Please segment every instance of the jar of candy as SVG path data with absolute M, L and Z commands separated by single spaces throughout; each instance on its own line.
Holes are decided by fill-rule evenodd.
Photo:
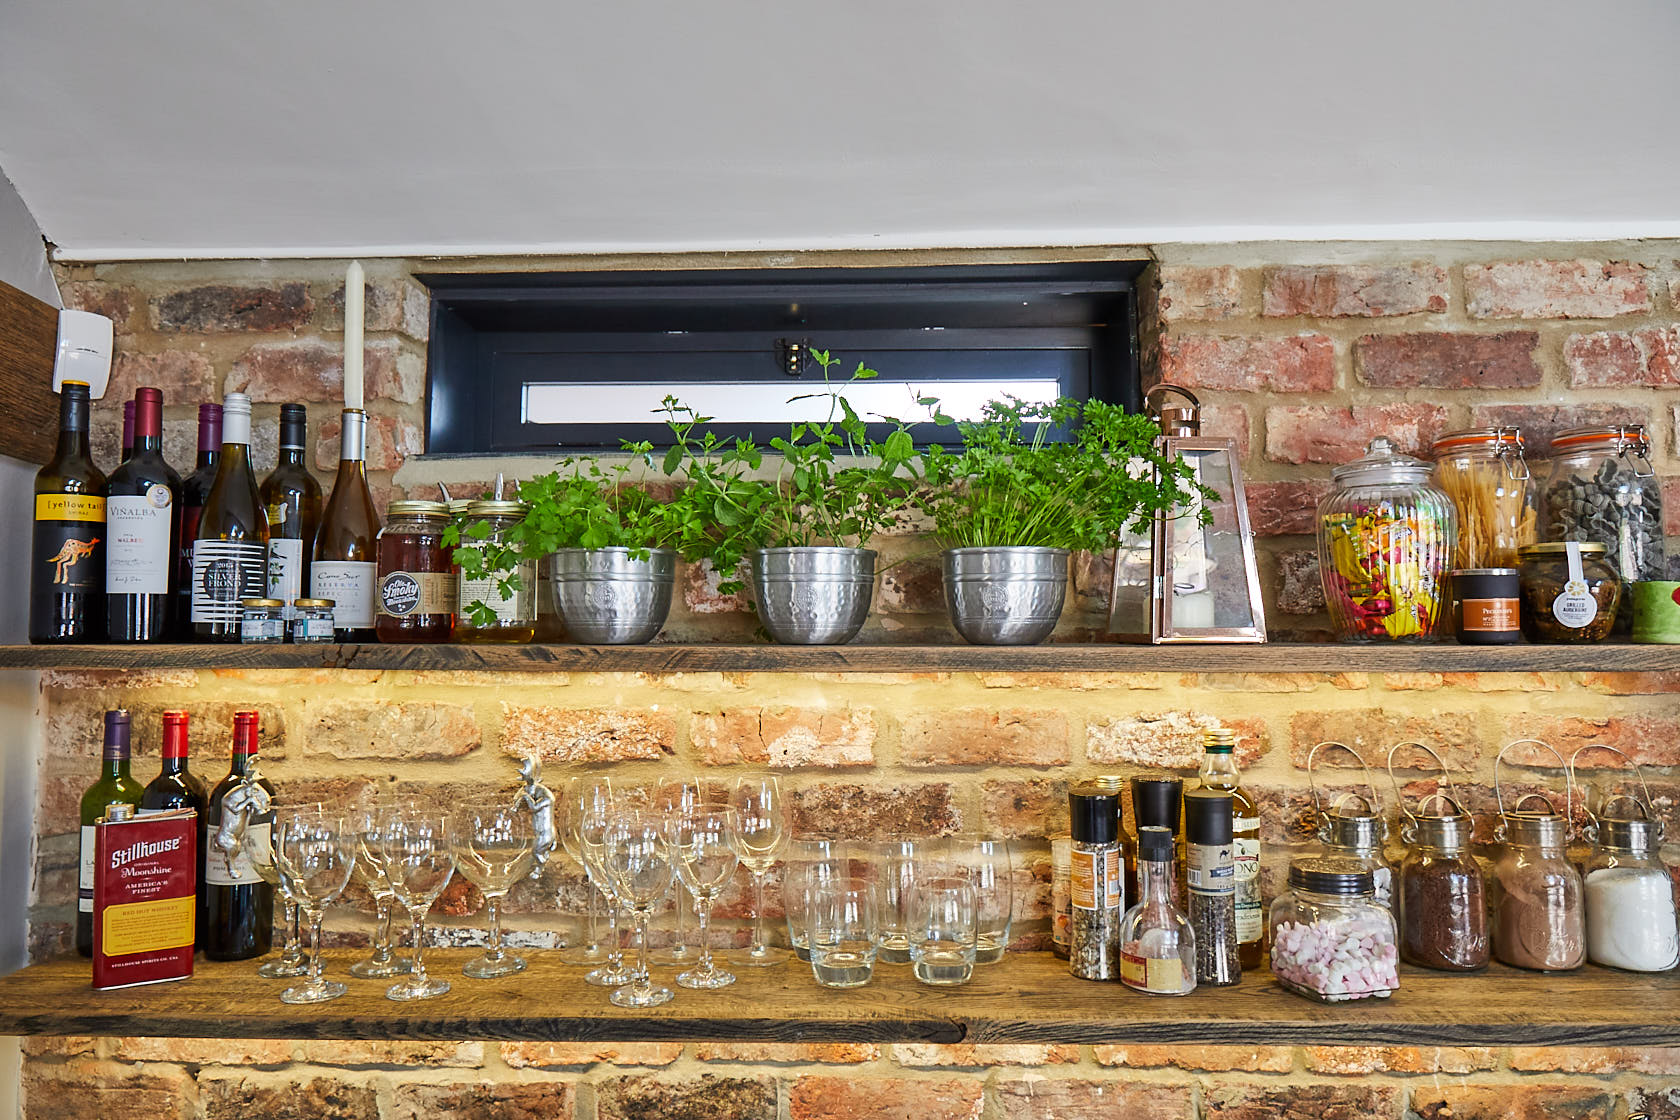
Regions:
M 459 577 L 454 639 L 464 643 L 529 643 L 534 639 L 537 619 L 537 564 L 534 559 L 518 560 L 512 568 L 495 571 L 478 578 Z M 516 501 L 482 500 L 469 505 L 461 547 L 488 544 L 507 545 L 509 530 L 521 521 L 530 510 L 526 504 Z M 489 609 L 491 618 L 476 617 L 472 607 L 476 601 Z M 508 576 L 516 576 L 517 587 L 503 588 Z M 475 526 L 483 526 L 483 536 L 474 531 Z
M 1340 1002 L 1372 997 L 1386 998 L 1398 989 L 1396 926 L 1388 908 L 1377 902 L 1371 869 L 1361 861 L 1327 856 L 1300 858 L 1291 865 L 1288 878 L 1289 889 L 1272 904 L 1269 920 L 1273 972 L 1281 987 L 1322 1002 Z
M 1558 434 L 1550 443 L 1551 460 L 1541 509 L 1545 541 L 1599 542 L 1606 547 L 1606 558 L 1624 585 L 1667 578 L 1662 521 L 1661 486 L 1650 460 L 1651 444 L 1641 424 L 1571 428 Z M 1631 596 L 1625 597 L 1616 614 L 1615 633 L 1627 633 L 1631 628 Z
M 1459 528 L 1455 553 L 1457 566 L 1467 568 L 1514 567 L 1518 548 L 1537 540 L 1538 514 L 1538 485 L 1533 483 L 1524 455 L 1524 441 L 1517 427 L 1493 427 L 1450 432 L 1433 441 L 1432 454 L 1436 462 L 1434 481 L 1454 502 Z
M 1457 514 L 1448 495 L 1430 483 L 1431 465 L 1397 452 L 1385 437 L 1371 441 L 1363 458 L 1334 469 L 1334 487 L 1317 508 L 1321 577 L 1331 618 L 1341 639 L 1358 642 L 1435 640 L 1446 619 L 1445 586 L 1452 567 Z
M 447 507 L 440 501 L 404 500 L 390 503 L 387 523 L 378 535 L 378 583 L 376 632 L 381 643 L 449 642 L 455 603 L 455 577 L 442 540 L 448 521 Z

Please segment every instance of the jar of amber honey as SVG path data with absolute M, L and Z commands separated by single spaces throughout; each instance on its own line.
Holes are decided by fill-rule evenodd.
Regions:
M 457 581 L 442 536 L 449 522 L 448 508 L 441 501 L 403 500 L 390 503 L 386 524 L 378 535 L 378 568 L 376 633 L 380 642 L 399 643 L 448 642 L 452 634 Z

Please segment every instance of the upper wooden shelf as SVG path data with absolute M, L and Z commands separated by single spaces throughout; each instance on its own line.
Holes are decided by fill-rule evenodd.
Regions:
M 196 977 L 183 982 L 104 992 L 90 990 L 88 963 L 76 957 L 39 964 L 0 979 L 0 1035 L 43 1034 L 197 1037 L 451 1040 L 626 1041 L 1197 1043 L 1450 1046 L 1455 1045 L 1680 1045 L 1680 976 L 1620 973 L 1591 967 L 1569 974 L 1543 975 L 1494 966 L 1482 974 L 1453 975 L 1403 968 L 1400 992 L 1388 999 L 1325 1006 L 1282 991 L 1267 973 L 1251 975 L 1235 988 L 1203 988 L 1183 998 L 1148 997 L 1111 984 L 1074 981 L 1064 963 L 1044 954 L 1011 954 L 1002 964 L 978 968 L 973 983 L 958 989 L 933 989 L 914 982 L 906 966 L 878 965 L 874 983 L 848 992 L 818 988 L 805 964 L 743 970 L 737 985 L 714 994 L 680 990 L 674 1002 L 646 1011 L 614 1008 L 606 995 L 547 953 L 527 953 L 531 968 L 521 975 L 492 981 L 468 980 L 459 971 L 470 950 L 428 952 L 430 970 L 454 983 L 451 993 L 419 1004 L 394 1003 L 383 996 L 387 983 L 349 979 L 349 994 L 326 1004 L 290 1007 L 277 999 L 285 983 L 258 979 L 253 962 L 200 963 Z M 328 975 L 344 980 L 352 954 L 329 952 Z
M 423 670 L 703 672 L 1225 672 L 1437 671 L 1442 672 L 1622 671 L 1680 670 L 1680 646 L 1615 644 L 1478 647 L 1449 643 L 1425 645 L 1364 645 L 1284 643 L 1253 645 L 1139 645 L 1074 643 L 1019 647 L 956 645 L 785 646 L 765 643 L 746 645 L 689 645 L 591 646 L 569 645 L 134 645 L 0 646 L 0 669 L 248 669 L 337 668 L 357 670 Z

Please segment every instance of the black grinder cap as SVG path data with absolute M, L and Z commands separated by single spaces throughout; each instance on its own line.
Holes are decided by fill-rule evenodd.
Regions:
M 1140 826 L 1138 830 L 1138 850 L 1137 857 L 1139 861 L 1160 862 L 1171 862 L 1175 853 L 1175 839 L 1168 829 L 1158 826 Z
M 1233 839 L 1234 798 L 1230 792 L 1197 788 L 1184 794 L 1187 835 L 1187 842 L 1207 846 L 1231 846 Z
M 1070 788 L 1069 793 L 1071 835 L 1073 840 L 1085 844 L 1111 844 L 1117 842 L 1119 836 L 1120 796 L 1117 788 L 1112 788 L 1106 783 L 1084 783 Z
M 1131 783 L 1134 823 L 1139 829 L 1146 826 L 1165 827 L 1175 836 L 1179 833 L 1183 783 L 1181 779 L 1132 778 Z

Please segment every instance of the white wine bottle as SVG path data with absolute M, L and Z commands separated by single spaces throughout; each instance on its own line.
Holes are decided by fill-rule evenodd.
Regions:
M 268 522 L 260 500 L 249 454 L 251 402 L 244 393 L 228 393 L 223 401 L 222 450 L 217 472 L 204 506 L 193 547 L 191 614 L 195 638 L 204 642 L 239 642 L 243 598 L 264 596 L 266 587 Z
M 347 408 L 342 411 L 341 454 L 338 472 L 315 541 L 311 578 L 311 597 L 334 600 L 334 637 L 341 642 L 375 642 L 375 594 L 378 533 L 383 526 L 369 490 L 365 468 L 366 412 Z

